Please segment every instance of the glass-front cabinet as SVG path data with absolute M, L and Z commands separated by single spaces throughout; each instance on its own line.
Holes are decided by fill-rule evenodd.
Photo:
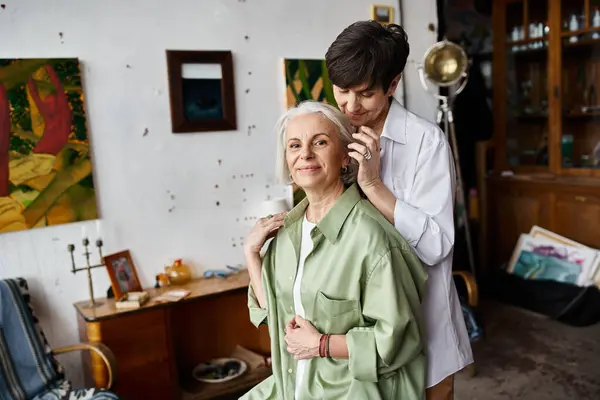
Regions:
M 560 102 L 561 116 L 559 168 L 568 174 L 585 175 L 600 175 L 600 102 L 598 97 L 600 89 L 600 0 L 561 0 L 559 9 L 561 29 L 559 51 L 560 49 Z
M 561 175 L 583 175 L 600 177 L 600 0 L 494 0 L 494 98 L 496 137 L 500 168 L 517 172 L 548 172 Z

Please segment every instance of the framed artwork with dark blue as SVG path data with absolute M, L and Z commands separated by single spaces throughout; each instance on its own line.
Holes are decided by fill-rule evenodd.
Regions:
M 172 129 L 173 133 L 182 133 L 232 130 L 237 130 L 232 54 L 230 51 L 189 51 L 167 50 L 167 60 L 171 113 Z

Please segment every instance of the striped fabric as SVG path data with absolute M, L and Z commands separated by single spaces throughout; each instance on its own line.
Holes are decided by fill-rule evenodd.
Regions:
M 0 386 L 1 400 L 25 400 L 30 399 L 43 392 L 55 382 L 62 380 L 64 376 L 52 354 L 50 349 L 42 333 L 30 307 L 27 283 L 24 279 L 7 279 L 0 281 Z
M 65 380 L 63 370 L 54 357 L 31 306 L 27 283 L 24 279 L 8 279 L 0 281 L 0 400 L 100 400 L 119 399 L 116 395 L 110 392 L 99 389 L 85 389 L 73 390 L 69 381 Z

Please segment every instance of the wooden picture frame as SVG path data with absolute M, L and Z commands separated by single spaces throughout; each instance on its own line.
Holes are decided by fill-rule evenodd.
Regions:
M 391 6 L 373 4 L 371 7 L 371 19 L 383 25 L 390 24 L 394 22 L 394 8 Z
M 129 292 L 142 291 L 142 288 L 132 259 L 129 251 L 127 250 L 102 257 L 110 278 L 115 300 L 118 300 Z
M 233 74 L 233 59 L 231 51 L 190 51 L 166 50 L 171 114 L 172 133 L 180 133 L 237 130 L 236 116 L 235 89 Z

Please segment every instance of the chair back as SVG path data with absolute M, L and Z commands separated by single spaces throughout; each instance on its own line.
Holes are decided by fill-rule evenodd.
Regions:
M 28 400 L 46 391 L 64 379 L 64 372 L 55 359 L 30 305 L 30 299 L 26 279 L 6 279 L 0 281 L 0 393 L 8 400 Z

